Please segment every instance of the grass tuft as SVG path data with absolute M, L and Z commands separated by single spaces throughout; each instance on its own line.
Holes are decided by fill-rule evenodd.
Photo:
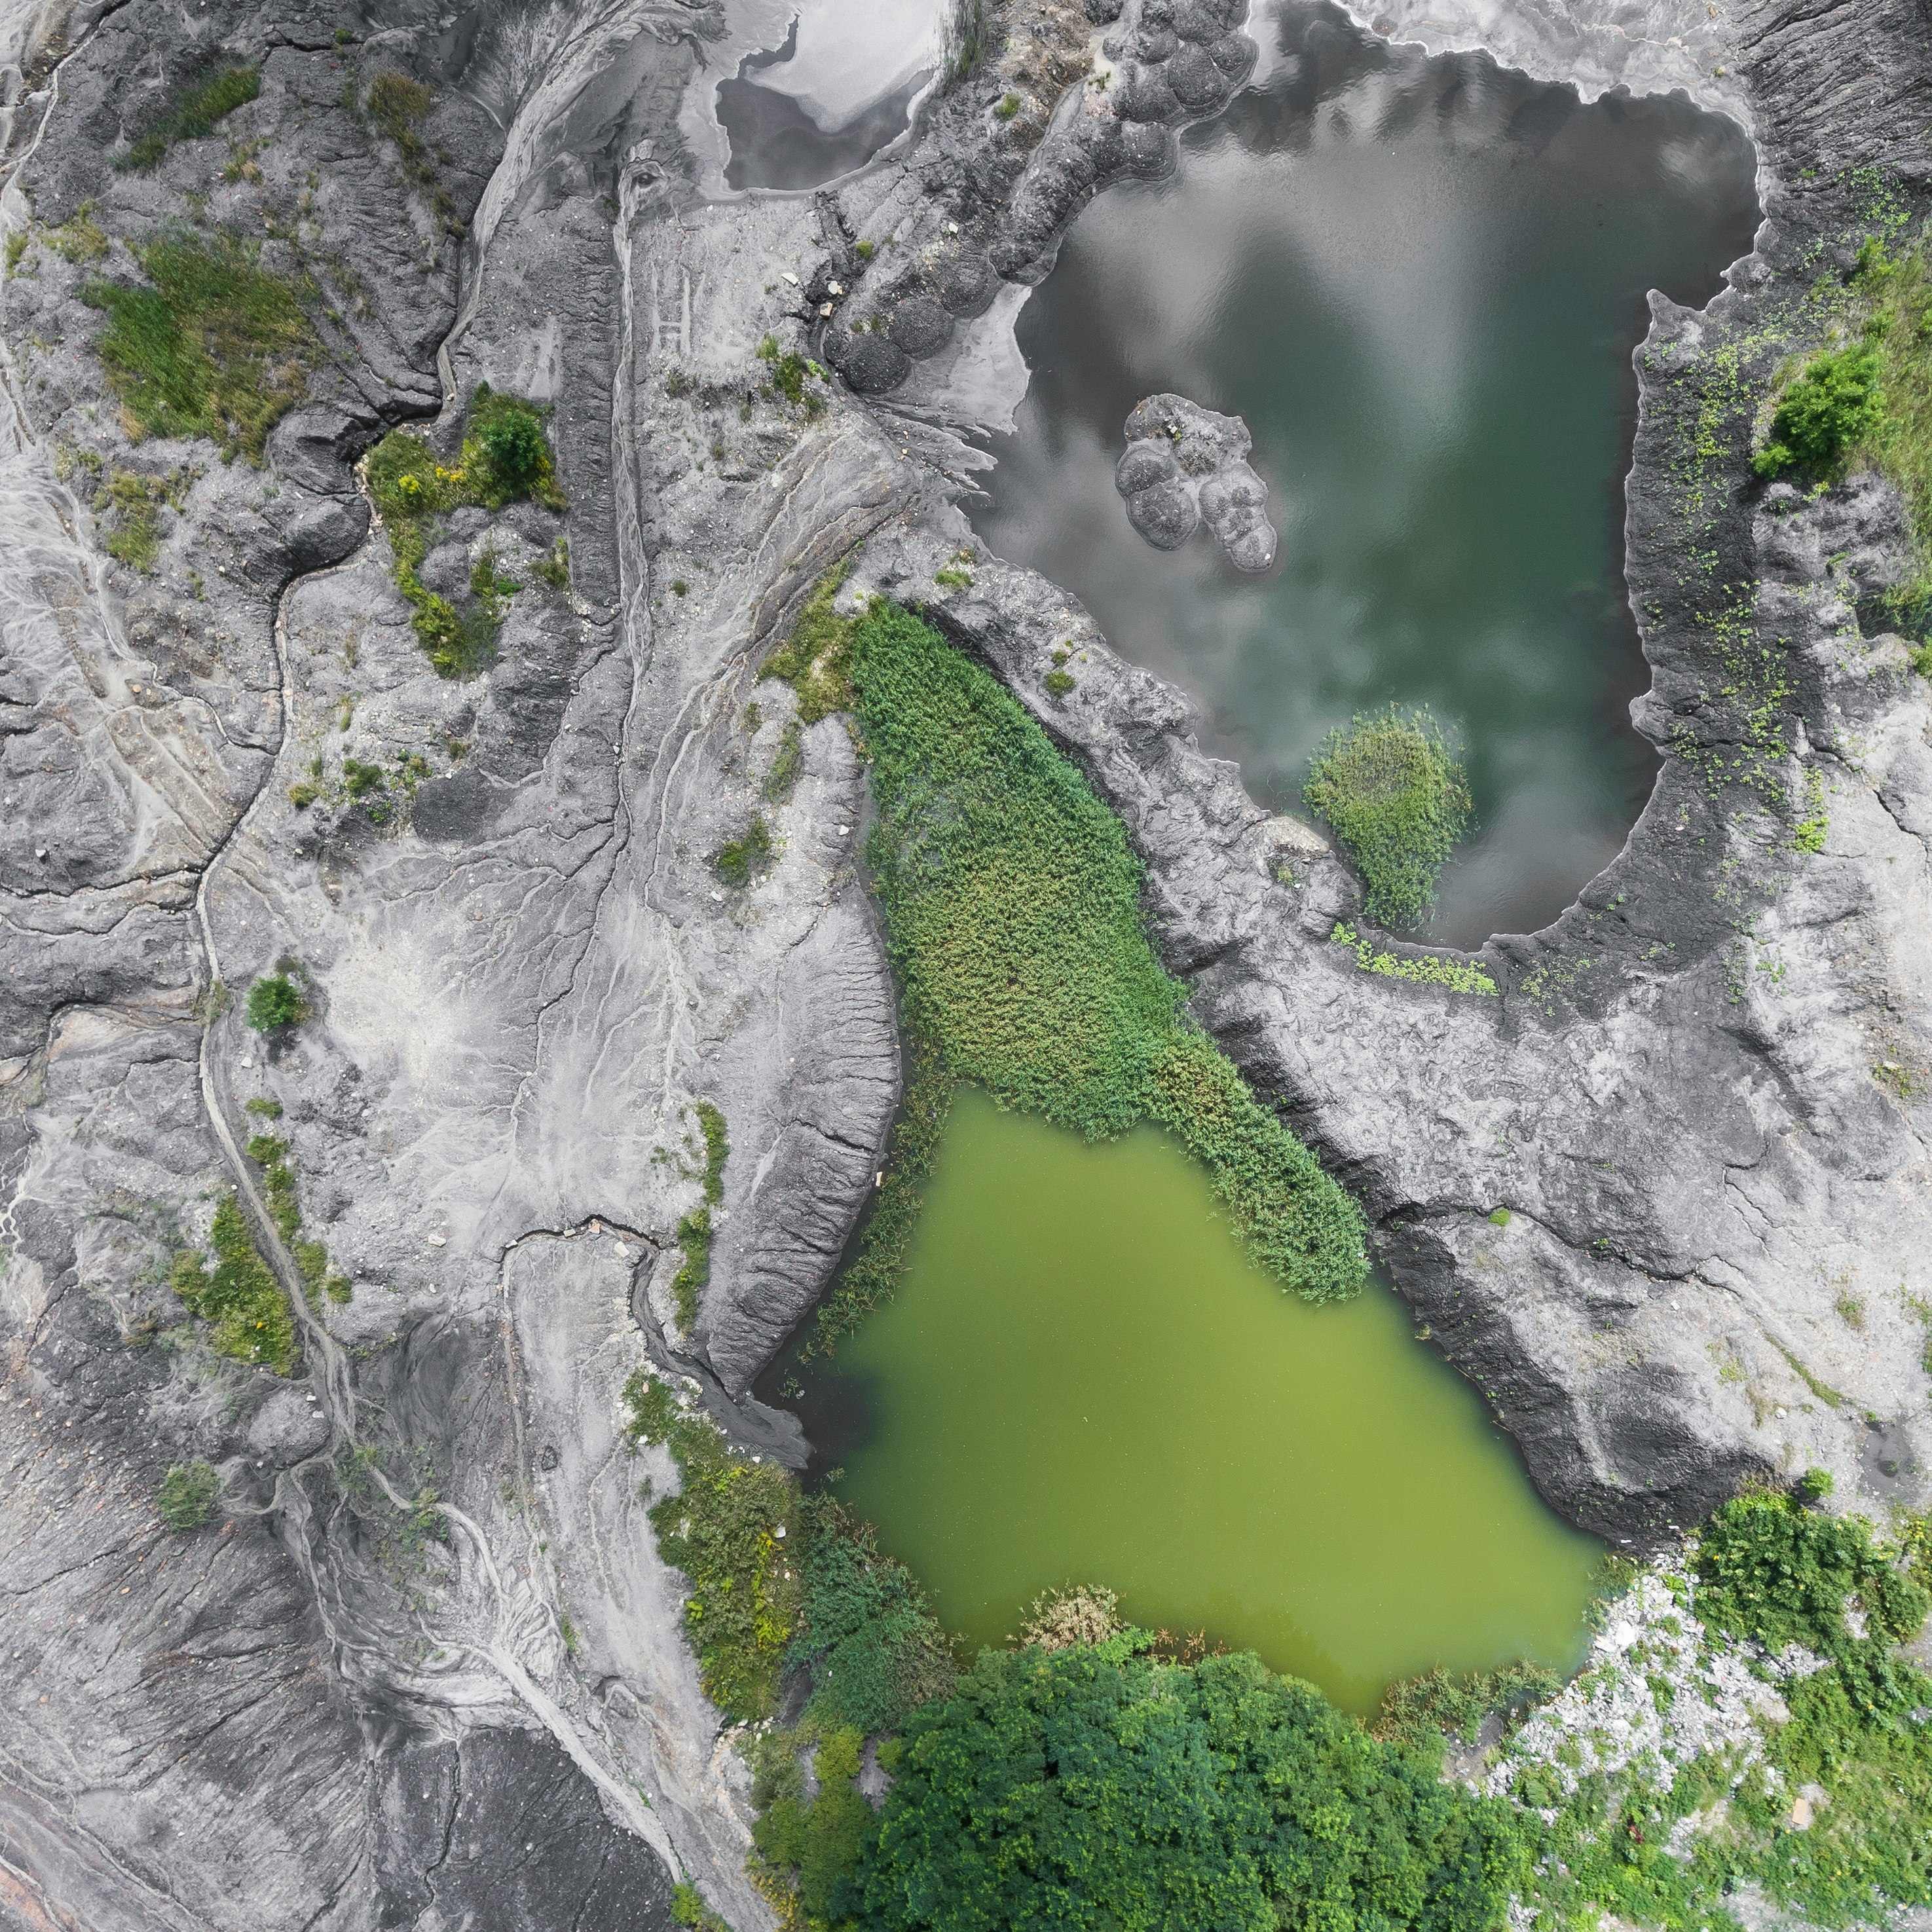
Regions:
M 1366 916 L 1388 928 L 1418 924 L 1432 908 L 1439 872 L 1468 827 L 1472 808 L 1464 771 L 1441 726 L 1426 710 L 1392 706 L 1380 712 L 1358 715 L 1346 730 L 1331 731 L 1313 758 L 1303 796 L 1307 806 L 1334 828 L 1364 880 Z
M 176 1534 L 184 1534 L 206 1524 L 213 1515 L 220 1490 L 220 1479 L 215 1470 L 205 1461 L 199 1460 L 172 1466 L 165 1474 L 157 1494 L 158 1510 L 166 1526 Z
M 512 502 L 528 500 L 559 513 L 566 508 L 539 405 L 494 391 L 482 384 L 473 398 L 456 465 L 444 466 L 423 435 L 400 429 L 388 434 L 367 459 L 367 480 L 393 552 L 394 582 L 411 607 L 412 627 L 433 666 L 445 678 L 472 676 L 493 662 L 504 598 L 518 586 L 496 577 L 491 554 L 486 584 L 478 584 L 485 566 L 480 559 L 472 584 L 476 601 L 461 610 L 422 584 L 417 570 L 430 548 L 440 517 L 464 506 L 499 510 Z M 556 574 L 567 584 L 567 553 L 560 538 L 554 551 Z
M 80 287 L 80 299 L 110 316 L 98 346 L 103 365 L 123 405 L 131 436 L 205 437 L 217 443 L 227 460 L 240 453 L 259 465 L 268 430 L 301 398 L 320 350 L 298 285 L 260 268 L 256 250 L 233 236 L 166 234 L 145 244 L 130 244 L 149 283 L 146 287 L 97 279 Z
M 116 165 L 142 172 L 151 172 L 176 142 L 207 137 L 229 113 L 256 98 L 260 92 L 260 73 L 253 66 L 232 67 L 178 90 L 159 115 L 132 141 L 127 153 Z

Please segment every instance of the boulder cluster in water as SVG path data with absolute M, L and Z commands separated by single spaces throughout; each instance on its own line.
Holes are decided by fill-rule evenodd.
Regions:
M 1278 534 L 1266 514 L 1267 486 L 1246 460 L 1252 444 L 1243 419 L 1206 410 L 1177 394 L 1165 392 L 1144 399 L 1130 413 L 1124 428 L 1128 446 L 1116 470 L 1116 483 L 1134 527 L 1148 542 L 1162 549 L 1179 548 L 1204 521 L 1220 542 L 1232 563 L 1245 572 L 1265 571 L 1276 559 Z

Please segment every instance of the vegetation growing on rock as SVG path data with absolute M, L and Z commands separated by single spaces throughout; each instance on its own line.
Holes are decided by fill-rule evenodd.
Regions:
M 1347 728 L 1331 731 L 1312 759 L 1303 796 L 1310 808 L 1332 826 L 1363 879 L 1366 916 L 1386 927 L 1405 928 L 1419 923 L 1432 908 L 1440 871 L 1469 826 L 1471 802 L 1463 769 L 1441 725 L 1426 709 L 1390 706 L 1381 712 L 1359 714 Z
M 631 1377 L 623 1391 L 633 1440 L 668 1448 L 680 1474 L 681 1490 L 654 1504 L 650 1515 L 660 1554 L 690 1580 L 684 1620 L 706 1694 L 734 1720 L 758 1720 L 772 1714 L 784 1659 L 797 1628 L 801 1592 L 796 1568 L 797 1496 L 793 1480 L 782 1467 L 757 1460 L 732 1446 L 710 1417 L 684 1409 L 668 1384 L 640 1370 Z
M 1868 340 L 1816 354 L 1805 362 L 1781 393 L 1772 419 L 1769 438 L 1754 458 L 1754 467 L 1761 476 L 1774 478 L 1796 469 L 1818 473 L 1831 469 L 1878 418 L 1882 406 L 1879 357 L 1874 344 Z
M 98 347 L 106 374 L 120 397 L 131 436 L 208 437 L 230 458 L 239 453 L 259 465 L 268 430 L 301 398 L 321 348 L 305 310 L 306 285 L 262 269 L 257 247 L 226 232 L 209 236 L 166 232 L 149 242 L 128 245 L 148 280 L 146 287 L 98 278 L 80 286 L 80 300 L 110 316 Z
M 216 1206 L 211 1234 L 213 1267 L 202 1251 L 186 1249 L 176 1256 L 168 1283 L 185 1306 L 212 1326 L 212 1343 L 217 1352 L 244 1363 L 262 1366 L 286 1376 L 292 1368 L 298 1353 L 295 1316 L 274 1274 L 256 1250 L 238 1198 L 230 1192 Z
M 472 400 L 456 465 L 441 465 L 425 436 L 409 429 L 390 431 L 367 459 L 367 476 L 372 496 L 392 546 L 396 584 L 412 608 L 412 625 L 434 669 L 446 677 L 467 676 L 482 668 L 494 656 L 502 592 L 491 567 L 489 594 L 462 611 L 423 584 L 417 572 L 431 544 L 437 518 L 464 506 L 496 510 L 526 499 L 558 513 L 566 508 L 539 406 L 524 399 L 495 392 L 481 384 Z
M 166 1473 L 157 1492 L 157 1506 L 164 1524 L 176 1534 L 184 1534 L 204 1525 L 212 1514 L 220 1489 L 217 1472 L 204 1460 L 171 1466 Z
M 182 88 L 134 140 L 118 165 L 144 172 L 152 171 L 176 142 L 207 137 L 229 113 L 258 98 L 260 90 L 260 70 L 250 64 L 230 67 Z
M 680 1329 L 687 1334 L 696 1321 L 702 1291 L 709 1282 L 710 1252 L 713 1238 L 712 1210 L 722 1202 L 722 1173 L 728 1154 L 728 1136 L 722 1112 L 708 1100 L 694 1104 L 705 1147 L 702 1202 L 682 1216 L 676 1229 L 682 1251 L 681 1263 L 673 1280 L 672 1288 Z
M 265 1033 L 278 1031 L 300 1024 L 308 1018 L 309 1007 L 302 986 L 287 973 L 280 971 L 256 978 L 250 987 L 245 1010 L 246 1024 L 252 1029 Z

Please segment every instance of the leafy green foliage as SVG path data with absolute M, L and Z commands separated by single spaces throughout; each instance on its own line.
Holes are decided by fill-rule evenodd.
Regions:
M 1926 1592 L 1873 1545 L 1870 1526 L 1860 1518 L 1829 1516 L 1803 1508 L 1782 1493 L 1772 1491 L 1744 1496 L 1722 1506 L 1700 1534 L 1698 1548 L 1699 1611 L 1707 1627 L 1732 1636 L 1756 1640 L 1774 1651 L 1794 1642 L 1841 1664 L 1857 1658 L 1863 1670 L 1877 1653 L 1916 1633 L 1932 1605 Z M 1844 1617 L 1846 1600 L 1855 1598 L 1868 1619 L 1871 1635 L 1854 1640 Z
M 815 418 L 826 406 L 824 394 L 806 386 L 810 378 L 823 383 L 829 380 L 821 365 L 794 350 L 781 353 L 776 338 L 769 334 L 762 338 L 755 352 L 770 367 L 770 392 L 793 404 L 803 406 L 808 418 Z
M 681 1491 L 655 1504 L 650 1515 L 662 1557 L 685 1572 L 691 1586 L 684 1618 L 706 1695 L 734 1719 L 751 1721 L 770 1716 L 775 1708 L 783 1659 L 799 1624 L 800 1588 L 791 1553 L 797 1546 L 796 1489 L 786 1471 L 734 1449 L 709 1417 L 683 1411 L 668 1385 L 640 1370 L 623 1390 L 634 1440 L 668 1447 L 680 1476 Z
M 770 864 L 774 850 L 769 825 L 762 815 L 755 816 L 745 832 L 737 838 L 725 842 L 713 856 L 712 863 L 719 878 L 728 885 L 741 888 Z
M 1359 714 L 1346 729 L 1331 732 L 1316 754 L 1303 791 L 1306 804 L 1334 829 L 1364 880 L 1367 916 L 1391 928 L 1418 924 L 1432 908 L 1440 870 L 1468 827 L 1472 807 L 1463 769 L 1436 720 L 1424 708 L 1407 710 L 1392 706 L 1382 712 Z
M 370 492 L 390 542 L 396 585 L 412 607 L 412 626 L 436 670 L 446 677 L 467 676 L 483 668 L 493 658 L 503 589 L 491 561 L 486 589 L 472 592 L 478 600 L 463 612 L 422 584 L 417 572 L 431 544 L 437 518 L 462 506 L 500 509 L 514 501 L 529 500 L 560 513 L 566 508 L 538 405 L 491 390 L 480 384 L 472 404 L 456 465 L 442 466 L 425 437 L 407 429 L 391 431 L 368 457 L 366 471 Z M 555 556 L 567 584 L 567 554 L 560 541 Z
M 287 973 L 278 972 L 257 978 L 250 987 L 245 1010 L 245 1022 L 253 1030 L 266 1033 L 300 1025 L 308 1018 L 309 1007 L 303 988 Z
M 915 616 L 876 602 L 853 633 L 854 679 L 878 814 L 866 849 L 901 984 L 907 1030 L 931 1046 L 952 1077 L 982 1085 L 1003 1105 L 1027 1109 L 1093 1138 L 1117 1136 L 1150 1116 L 1173 1130 L 1208 1168 L 1234 1225 L 1262 1265 L 1310 1299 L 1346 1296 L 1358 1289 L 1366 1268 L 1360 1213 L 1301 1144 L 1250 1094 L 1231 1063 L 1180 1017 L 1186 991 L 1159 967 L 1141 923 L 1141 870 L 1116 820 L 1010 694 Z
M 221 1486 L 216 1471 L 206 1462 L 200 1460 L 170 1466 L 158 1488 L 157 1499 L 159 1513 L 168 1528 L 176 1534 L 184 1534 L 204 1525 L 213 1514 Z
M 1402 1753 L 1373 1739 L 1305 1684 L 1276 1677 L 1250 1654 L 1170 1665 L 1131 1654 L 1134 1637 L 1098 1646 L 983 1654 L 951 1699 L 922 1710 L 908 1726 L 898 1778 L 850 1876 L 831 1898 L 872 1932 L 981 1932 L 1054 1926 L 1426 1928 L 1426 1932 L 1481 1932 L 1501 1923 L 1510 1889 L 1524 1876 L 1520 1840 L 1506 1806 L 1442 1784 Z
M 196 82 L 179 91 L 159 115 L 134 140 L 118 165 L 144 172 L 152 171 L 176 142 L 207 137 L 227 114 L 258 98 L 260 90 L 260 73 L 253 66 L 232 67 Z
M 1874 344 L 1864 340 L 1814 356 L 1784 388 L 1773 414 L 1768 440 L 1753 460 L 1758 474 L 1766 478 L 1777 478 L 1794 469 L 1821 473 L 1834 466 L 1842 454 L 1870 428 L 1882 408 L 1880 361 Z
M 1346 922 L 1338 922 L 1330 935 L 1332 941 L 1352 951 L 1359 969 L 1382 976 L 1414 983 L 1437 986 L 1452 992 L 1479 996 L 1496 997 L 1499 989 L 1486 967 L 1438 955 L 1402 956 L 1378 947 Z
M 731 1932 L 727 1922 L 705 1905 L 701 1893 L 692 1884 L 680 1882 L 674 1886 L 670 1906 L 671 1923 L 676 1926 L 700 1928 L 700 1932 Z
M 293 1367 L 297 1351 L 295 1318 L 285 1295 L 255 1246 L 238 1201 L 231 1192 L 216 1205 L 211 1237 L 214 1263 L 212 1271 L 202 1251 L 187 1250 L 176 1256 L 169 1285 L 190 1311 L 213 1325 L 212 1343 L 217 1352 L 286 1375 Z
M 129 244 L 151 285 L 143 287 L 98 279 L 82 285 L 80 298 L 110 316 L 98 346 L 104 367 L 122 402 L 130 435 L 210 439 L 230 458 L 238 452 L 259 464 L 268 430 L 304 394 L 308 370 L 321 352 L 303 304 L 304 287 L 262 269 L 256 248 L 225 232 L 212 238 L 167 234 L 146 244 Z
M 789 682 L 799 696 L 798 722 L 808 727 L 827 715 L 852 709 L 851 658 L 855 622 L 836 614 L 833 602 L 850 566 L 842 564 L 827 573 L 814 588 L 784 643 L 766 657 L 762 674 Z
M 873 1526 L 853 1516 L 830 1496 L 804 1498 L 800 1510 L 806 1534 L 802 1626 L 788 1652 L 788 1664 L 811 1666 L 814 1685 L 807 1715 L 826 1724 L 849 1726 L 863 1735 L 897 1730 L 916 1708 L 951 1690 L 956 1673 L 951 1646 L 910 1570 L 879 1550 Z
M 754 1765 L 754 1802 L 763 1809 L 752 1829 L 756 1857 L 753 1875 L 793 1923 L 801 1912 L 808 1927 L 824 1927 L 832 1916 L 834 1897 L 856 1861 L 874 1814 L 856 1787 L 862 1739 L 856 1728 L 838 1726 L 821 1733 L 776 1733 L 761 1740 Z M 800 1747 L 810 1751 L 818 1789 L 814 1798 L 806 1798 Z

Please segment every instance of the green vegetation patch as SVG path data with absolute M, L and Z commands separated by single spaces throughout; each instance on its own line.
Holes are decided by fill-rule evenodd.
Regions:
M 250 1137 L 246 1149 L 249 1159 L 260 1168 L 270 1214 L 300 1274 L 310 1307 L 319 1307 L 320 1297 L 340 1305 L 352 1300 L 352 1286 L 346 1276 L 330 1268 L 326 1244 L 304 1235 L 294 1170 L 289 1161 L 287 1144 L 276 1136 L 260 1132 Z
M 1366 1268 L 1360 1212 L 1298 1139 L 1250 1095 L 1231 1063 L 1181 1016 L 1186 990 L 1159 967 L 1142 926 L 1141 872 L 1118 821 L 1014 698 L 916 617 L 879 602 L 853 627 L 853 678 L 878 815 L 866 848 L 898 976 L 917 1082 L 923 1055 L 932 1055 L 948 1077 L 982 1085 L 1001 1105 L 1022 1108 L 1094 1138 L 1115 1136 L 1149 1118 L 1169 1126 L 1208 1169 L 1235 1226 L 1260 1264 L 1310 1299 L 1346 1297 L 1359 1288 Z
M 781 352 L 776 337 L 768 334 L 761 339 L 756 352 L 759 358 L 767 364 L 770 374 L 767 393 L 802 407 L 808 420 L 815 419 L 826 408 L 826 396 L 822 389 L 809 387 L 812 380 L 826 386 L 830 381 L 825 370 L 818 363 L 795 350 Z
M 1533 1662 L 1522 1660 L 1494 1671 L 1456 1676 L 1438 1667 L 1421 1676 L 1392 1684 L 1384 1694 L 1373 1730 L 1378 1738 L 1398 1743 L 1426 1760 L 1438 1760 L 1446 1738 L 1469 1746 L 1476 1744 L 1485 1720 L 1494 1717 L 1508 1724 L 1559 1693 L 1564 1682 L 1562 1674 Z
M 722 1112 L 710 1101 L 698 1101 L 695 1106 L 705 1145 L 705 1162 L 702 1173 L 704 1200 L 681 1217 L 676 1230 L 682 1251 L 681 1263 L 671 1285 L 681 1330 L 688 1334 L 696 1322 L 701 1294 L 710 1280 L 711 1250 L 713 1240 L 712 1210 L 722 1202 L 722 1173 L 729 1151 L 726 1123 Z
M 849 1727 L 865 1736 L 898 1730 L 916 1708 L 951 1691 L 957 1674 L 951 1642 L 931 1611 L 921 1586 L 906 1567 L 880 1551 L 873 1526 L 852 1515 L 831 1496 L 822 1493 L 802 1498 L 799 1513 L 806 1533 L 801 1626 L 787 1656 L 788 1665 L 809 1666 L 814 1687 L 806 1714 L 816 1723 Z
M 1924 1519 L 1905 1519 L 1898 1542 L 1882 1540 L 1862 1519 L 1821 1516 L 1790 1494 L 1765 1490 L 1723 1505 L 1699 1534 L 1692 1556 L 1694 1598 L 1672 1579 L 1673 1592 L 1703 1623 L 1707 1660 L 1714 1641 L 1778 1689 L 1789 1718 L 1760 1718 L 1761 1749 L 1708 1750 L 1661 1773 L 1642 1758 L 1626 1774 L 1580 1775 L 1567 1794 L 1546 1766 L 1520 1772 L 1514 1787 L 1536 1859 L 1531 1900 L 1557 1932 L 1595 1928 L 1604 1916 L 1676 1932 L 1738 1926 L 1730 1896 L 1745 1885 L 1759 1888 L 1796 1922 L 1822 1928 L 1890 1924 L 1895 1906 L 1932 1903 L 1932 1681 L 1896 1648 L 1918 1629 L 1927 1612 L 1929 1538 Z M 1771 1658 L 1792 1642 L 1824 1660 L 1823 1667 L 1783 1676 Z M 1807 1786 L 1822 1790 L 1822 1802 L 1802 1797 Z
M 860 1857 L 874 1814 L 856 1788 L 863 1738 L 857 1728 L 806 1726 L 796 1732 L 772 1732 L 758 1739 L 753 1754 L 753 1803 L 760 1813 L 753 1827 L 754 1855 L 747 1864 L 751 1877 L 781 1912 L 781 1923 L 790 1927 L 816 1928 L 829 1924 L 838 1909 L 836 1904 Z M 806 1797 L 804 1760 L 808 1756 L 817 1790 Z M 853 1922 L 839 1912 L 841 1924 Z
M 1489 970 L 1480 964 L 1456 960 L 1438 955 L 1406 957 L 1381 949 L 1346 922 L 1339 921 L 1330 934 L 1331 940 L 1352 950 L 1360 970 L 1408 982 L 1437 986 L 1455 992 L 1496 998 L 1499 991 Z
M 680 1492 L 656 1502 L 650 1513 L 660 1554 L 690 1581 L 684 1620 L 706 1694 L 735 1720 L 764 1720 L 775 1710 L 784 1658 L 797 1628 L 800 1594 L 795 1557 L 798 1528 L 796 1486 L 776 1463 L 758 1462 L 734 1448 L 708 1416 L 684 1411 L 668 1384 L 639 1370 L 623 1390 L 633 1439 L 668 1447 L 680 1477 Z
M 1303 791 L 1306 804 L 1334 828 L 1364 882 L 1366 916 L 1384 926 L 1403 928 L 1420 922 L 1435 904 L 1436 882 L 1443 866 L 1469 827 L 1472 806 L 1463 768 L 1439 724 L 1426 709 L 1391 706 L 1381 712 L 1358 714 L 1347 728 L 1331 732 L 1316 754 Z
M 770 866 L 775 852 L 770 826 L 762 815 L 758 815 L 739 838 L 725 842 L 712 856 L 712 863 L 719 879 L 732 887 L 743 887 Z
M 798 722 L 808 727 L 825 716 L 854 708 L 851 671 L 854 622 L 836 615 L 833 603 L 850 567 L 842 563 L 826 574 L 816 586 L 785 641 L 766 658 L 762 674 L 791 685 L 798 697 Z
M 150 284 L 142 287 L 98 278 L 81 286 L 80 299 L 110 316 L 98 346 L 104 367 L 122 404 L 131 436 L 206 437 L 218 444 L 227 459 L 241 453 L 259 465 L 268 430 L 302 397 L 320 347 L 304 306 L 304 286 L 261 268 L 257 248 L 226 232 L 211 237 L 170 233 L 130 248 Z
M 950 1697 L 920 1712 L 907 1726 L 896 1780 L 848 1876 L 829 1890 L 830 1910 L 877 1932 L 1057 1925 L 1378 1928 L 1378 1931 L 1482 1932 L 1502 1924 L 1509 1894 L 1524 1875 L 1520 1841 L 1507 1806 L 1454 1787 L 1336 1711 L 1310 1685 L 1275 1676 L 1250 1654 L 1169 1664 L 1139 1653 L 1145 1634 L 1130 1632 L 1097 1646 L 982 1654 Z
M 205 1525 L 213 1515 L 221 1489 L 218 1473 L 207 1462 L 198 1460 L 170 1467 L 157 1491 L 157 1506 L 164 1522 L 173 1533 L 184 1534 Z
M 217 1204 L 212 1230 L 212 1269 L 203 1251 L 188 1249 L 176 1254 L 168 1284 L 190 1311 L 212 1325 L 212 1346 L 218 1353 L 286 1376 L 293 1367 L 298 1352 L 295 1316 L 274 1276 L 255 1246 L 237 1197 L 231 1192 Z
M 159 114 L 135 138 L 117 165 L 143 172 L 152 171 L 175 143 L 209 136 L 220 122 L 234 110 L 258 98 L 260 92 L 260 70 L 252 66 L 235 66 L 190 83 L 176 93 Z
M 111 472 L 92 502 L 96 514 L 112 518 L 104 546 L 110 556 L 146 574 L 151 572 L 159 554 L 161 533 L 159 520 L 164 508 L 179 511 L 194 478 L 194 472 L 178 470 L 164 477 L 120 470 Z
M 278 1031 L 301 1024 L 310 1016 L 305 990 L 296 979 L 286 972 L 280 971 L 257 978 L 250 986 L 245 1010 L 245 1023 L 252 1029 L 265 1033 Z
M 445 677 L 467 676 L 483 668 L 494 657 L 503 597 L 516 589 L 497 578 L 493 558 L 484 588 L 463 611 L 421 584 L 417 572 L 436 536 L 438 518 L 463 506 L 497 510 L 514 501 L 530 500 L 556 512 L 566 508 L 539 405 L 491 390 L 481 384 L 472 400 L 455 466 L 441 465 L 426 438 L 416 431 L 398 429 L 387 435 L 367 459 L 366 478 L 392 550 L 395 583 L 411 608 L 412 626 L 434 668 Z

